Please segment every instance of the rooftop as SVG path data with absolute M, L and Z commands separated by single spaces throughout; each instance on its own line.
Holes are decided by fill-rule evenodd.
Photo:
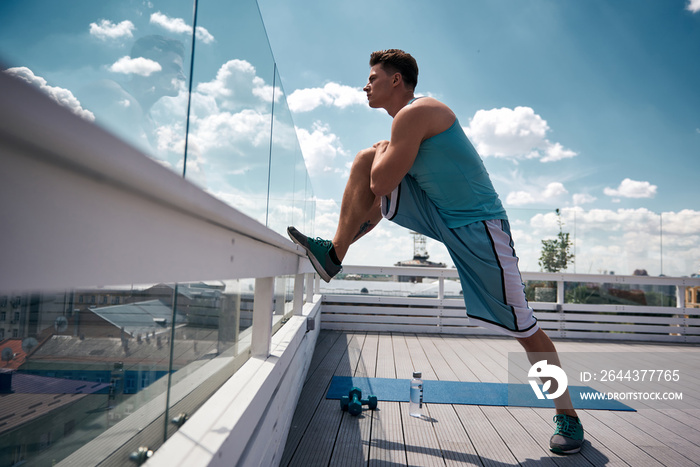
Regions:
M 332 376 L 409 378 L 414 368 L 422 370 L 424 380 L 507 382 L 508 353 L 521 351 L 515 339 L 495 337 L 332 331 L 322 331 L 297 407 L 280 466 L 334 465 L 413 465 L 417 466 L 448 465 L 560 465 L 573 466 L 628 465 L 637 466 L 696 465 L 700 456 L 700 432 L 697 428 L 700 417 L 700 400 L 686 395 L 684 409 L 639 407 L 637 411 L 579 410 L 587 440 L 579 454 L 565 457 L 552 454 L 547 447 L 553 431 L 552 409 L 426 403 L 424 407 L 425 419 L 418 419 L 408 416 L 408 403 L 379 401 L 376 411 L 365 410 L 357 418 L 340 410 L 338 401 L 325 398 Z M 684 387 L 696 387 L 700 382 L 697 371 L 700 348 L 686 345 L 657 345 L 644 343 L 556 340 L 558 352 L 597 353 L 632 352 L 682 352 L 690 357 L 686 361 L 673 362 L 683 375 Z

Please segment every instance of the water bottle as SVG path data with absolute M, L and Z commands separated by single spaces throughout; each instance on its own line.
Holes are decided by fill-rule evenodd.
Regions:
M 423 414 L 422 415 L 423 395 L 423 389 L 422 372 L 413 372 L 413 378 L 410 384 L 410 403 L 409 414 L 414 417 L 421 418 Z

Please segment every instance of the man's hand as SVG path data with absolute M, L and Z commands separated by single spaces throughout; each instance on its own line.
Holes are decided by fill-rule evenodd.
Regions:
M 382 140 L 374 144 L 373 147 L 376 151 L 377 154 L 381 154 L 385 152 L 388 147 L 390 143 L 390 142 L 386 140 Z

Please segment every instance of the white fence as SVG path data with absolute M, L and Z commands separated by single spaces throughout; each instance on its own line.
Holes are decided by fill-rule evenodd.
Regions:
M 688 278 L 550 273 L 522 273 L 523 280 L 550 284 L 554 289 L 551 302 L 530 301 L 540 325 L 552 337 L 594 339 L 606 339 L 696 343 L 700 341 L 700 308 L 685 307 L 685 288 L 700 286 L 700 278 Z M 344 270 L 345 274 L 394 277 L 402 276 L 432 278 L 437 286 L 435 297 L 400 296 L 389 294 L 384 295 L 369 293 L 370 287 L 365 287 L 367 293 L 343 293 L 332 289 L 333 282 L 328 286 L 332 293 L 323 293 L 322 324 L 324 329 L 391 331 L 423 333 L 476 334 L 497 334 L 469 323 L 463 299 L 454 294 L 445 293 L 445 284 L 458 278 L 456 269 L 346 266 Z M 623 295 L 643 296 L 645 291 L 669 298 L 667 294 L 655 290 L 673 291 L 675 306 L 646 305 L 625 303 L 609 304 L 573 303 L 566 293 L 568 283 L 570 289 L 575 285 L 585 286 L 590 291 L 600 286 L 613 291 L 624 291 Z M 358 281 L 358 291 L 364 281 Z

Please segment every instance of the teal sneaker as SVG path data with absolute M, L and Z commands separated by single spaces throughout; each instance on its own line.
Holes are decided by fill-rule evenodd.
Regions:
M 294 242 L 302 247 L 306 250 L 307 255 L 315 269 L 324 281 L 328 282 L 342 270 L 342 266 L 334 263 L 330 257 L 329 253 L 333 243 L 329 240 L 324 240 L 320 238 L 313 239 L 302 234 L 291 225 L 287 230 L 289 236 Z
M 553 419 L 556 424 L 555 432 L 550 441 L 550 450 L 555 453 L 560 454 L 573 454 L 579 452 L 584 440 L 584 430 L 579 418 L 573 417 L 563 414 L 557 414 Z

